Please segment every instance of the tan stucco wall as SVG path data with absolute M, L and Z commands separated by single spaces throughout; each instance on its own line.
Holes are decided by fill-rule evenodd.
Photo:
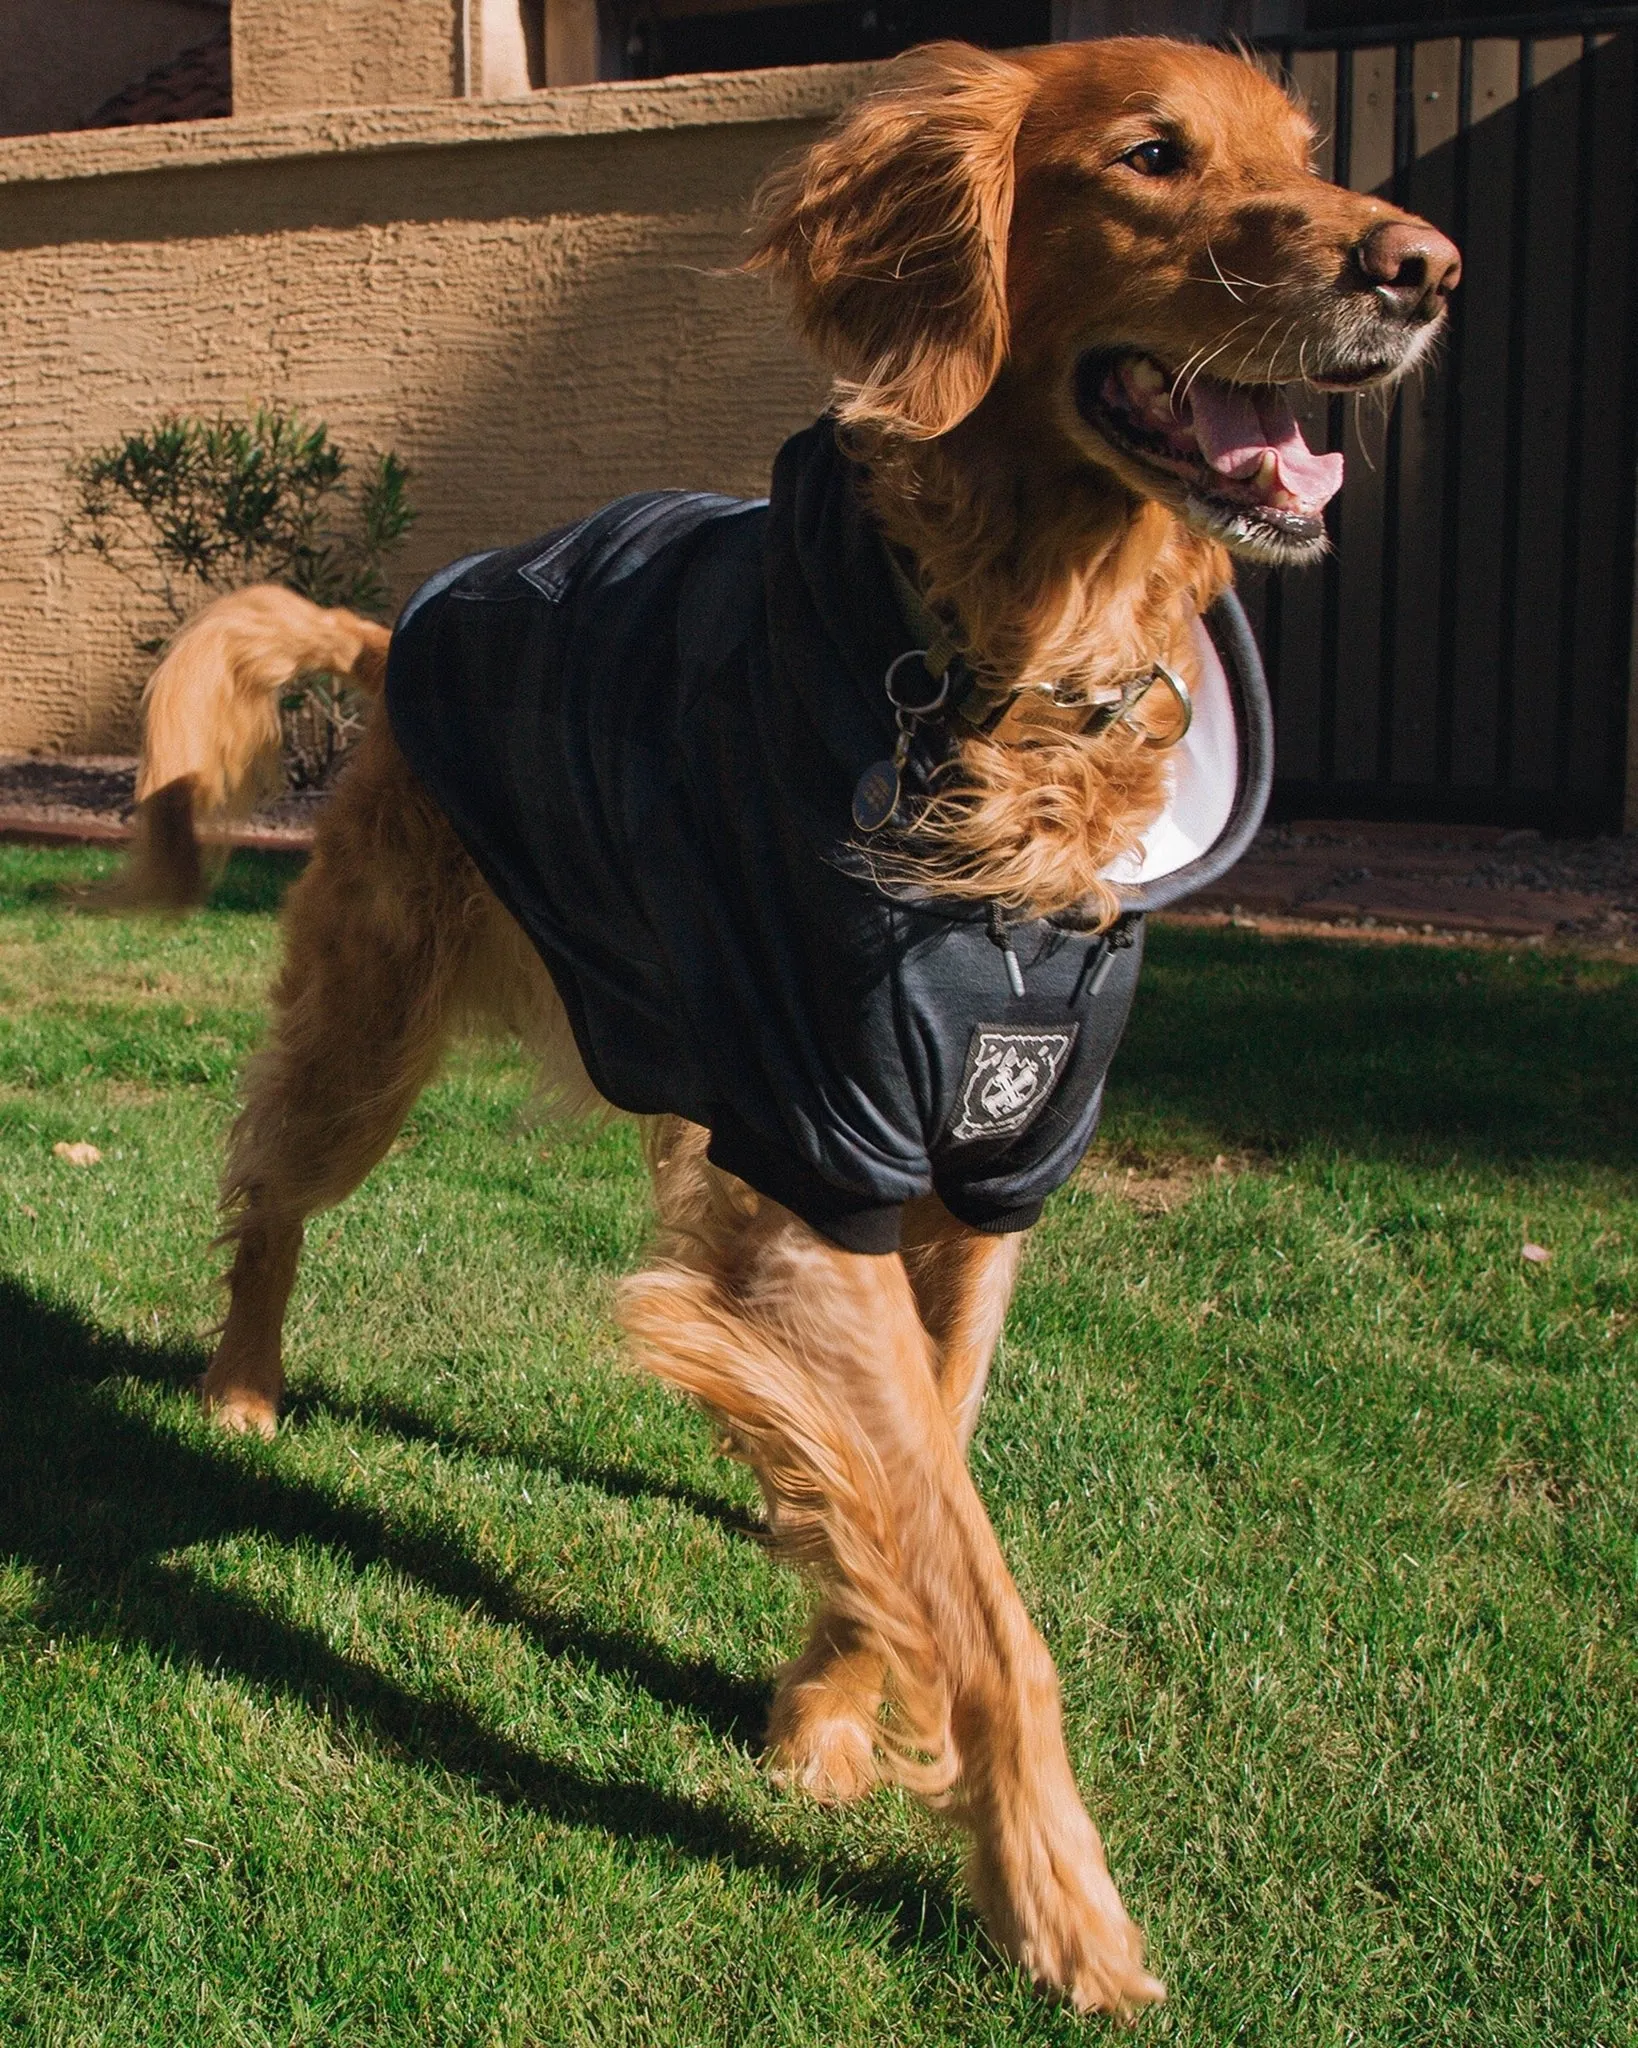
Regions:
M 238 0 L 233 11 L 233 77 L 235 113 L 254 114 L 277 109 L 370 105 L 447 98 L 465 91 L 463 56 L 467 0 Z
M 227 11 L 219 0 L 0 0 L 0 137 L 79 127 L 113 96 L 171 57 L 205 40 L 218 29 Z
M 379 105 L 455 97 L 505 97 L 525 94 L 546 79 L 546 0 L 278 0 L 236 0 L 233 12 L 233 73 L 236 111 L 254 113 L 322 107 Z M 589 68 L 559 69 L 553 83 L 582 83 L 597 77 L 595 60 Z M 569 6 L 591 8 L 592 51 L 596 48 L 595 0 L 566 0 Z
M 675 484 L 760 492 L 781 436 L 812 415 L 823 394 L 760 283 L 718 273 L 738 257 L 746 199 L 767 163 L 803 141 L 871 75 L 866 66 L 540 92 L 527 102 L 383 108 L 12 140 L 0 152 L 0 748 L 93 749 L 128 741 L 144 664 L 131 639 L 152 627 L 118 577 L 94 560 L 58 551 L 71 458 L 172 408 L 203 413 L 282 400 L 326 421 L 347 450 L 392 445 L 412 466 L 420 520 L 396 575 L 400 597 L 429 569 L 471 548 L 526 536 L 628 489 Z

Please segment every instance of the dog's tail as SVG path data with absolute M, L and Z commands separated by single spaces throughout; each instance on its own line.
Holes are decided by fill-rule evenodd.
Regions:
M 210 879 L 198 828 L 243 814 L 279 780 L 280 698 L 300 675 L 329 674 L 375 697 L 384 686 L 389 629 L 344 609 L 326 609 L 283 587 L 259 584 L 216 599 L 188 622 L 172 643 L 144 691 L 143 735 L 132 855 L 109 895 L 120 906 L 183 909 L 204 900 Z

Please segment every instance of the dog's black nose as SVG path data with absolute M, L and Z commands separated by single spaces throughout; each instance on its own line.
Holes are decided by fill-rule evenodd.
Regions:
M 1442 311 L 1445 299 L 1461 278 L 1461 255 L 1455 244 L 1430 224 L 1418 221 L 1389 221 L 1372 228 L 1354 252 L 1361 275 L 1406 319 L 1428 321 Z

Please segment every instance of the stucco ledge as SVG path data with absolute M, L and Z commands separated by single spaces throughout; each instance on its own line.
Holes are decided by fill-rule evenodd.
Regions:
M 317 109 L 131 128 L 61 132 L 0 139 L 0 186 L 51 184 L 152 172 L 358 153 L 383 153 L 698 127 L 825 120 L 841 111 L 880 74 L 881 64 L 861 63 L 772 69 L 543 90 L 512 101 L 443 100 L 382 106 Z

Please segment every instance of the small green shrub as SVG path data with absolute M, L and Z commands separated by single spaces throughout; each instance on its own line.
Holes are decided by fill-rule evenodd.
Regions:
M 251 417 L 208 420 L 168 415 L 151 428 L 82 456 L 69 468 L 75 494 L 65 537 L 68 546 L 97 555 L 149 597 L 165 629 L 137 644 L 154 653 L 204 597 L 257 581 L 276 581 L 317 601 L 379 615 L 387 607 L 385 560 L 400 546 L 416 516 L 407 499 L 408 469 L 393 452 L 378 453 L 356 473 L 322 423 L 309 424 L 294 412 L 264 406 Z M 321 780 L 357 729 L 357 706 L 332 677 L 304 677 L 283 704 L 286 765 L 298 786 Z

